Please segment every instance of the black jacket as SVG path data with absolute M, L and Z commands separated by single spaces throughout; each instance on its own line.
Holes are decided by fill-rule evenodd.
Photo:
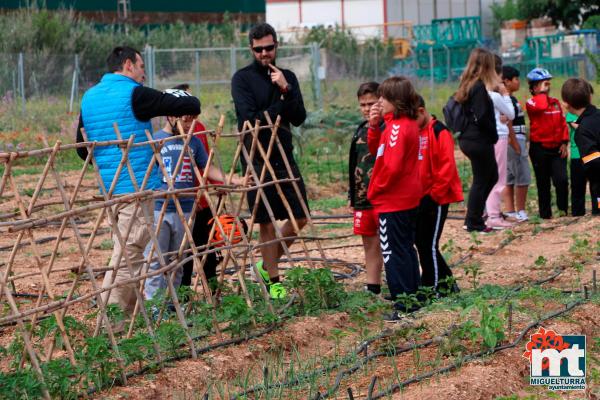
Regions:
M 575 132 L 574 138 L 580 153 L 584 166 L 588 167 L 594 164 L 597 168 L 600 163 L 600 111 L 594 105 L 589 105 L 579 117 L 577 121 L 579 125 Z
M 237 71 L 233 76 L 231 91 L 238 123 L 238 130 L 242 130 L 243 122 L 248 121 L 253 124 L 258 119 L 262 125 L 268 124 L 263 112 L 267 111 L 273 123 L 280 114 L 281 120 L 278 136 L 288 159 L 293 162 L 293 149 L 291 129 L 291 125 L 298 126 L 302 124 L 306 118 L 306 112 L 298 81 L 294 73 L 285 69 L 281 69 L 287 81 L 291 86 L 291 90 L 282 95 L 278 86 L 272 83 L 270 77 L 270 69 L 264 67 L 255 60 L 253 63 Z M 271 155 L 270 161 L 275 169 L 284 169 L 284 164 L 278 150 L 274 148 Z M 259 138 L 266 152 L 271 132 L 268 128 L 260 131 Z M 248 149 L 252 140 L 250 135 L 246 135 L 244 142 Z M 260 155 L 255 160 L 260 164 Z
M 460 140 L 471 140 L 491 144 L 495 144 L 498 140 L 494 110 L 494 105 L 483 82 L 479 79 L 474 85 L 469 92 L 468 98 L 464 105 L 470 114 L 469 123 L 467 127 L 460 137 Z
M 154 117 L 163 116 L 173 116 L 196 115 L 200 114 L 200 100 L 193 96 L 183 97 L 179 97 L 150 88 L 139 86 L 132 91 L 132 109 L 136 118 L 141 121 L 148 121 Z M 78 126 L 76 134 L 76 139 L 77 143 L 84 142 L 83 137 L 80 129 L 84 127 L 82 118 L 80 113 Z M 88 153 L 87 148 L 81 147 L 77 149 L 77 153 L 81 159 L 86 160 Z

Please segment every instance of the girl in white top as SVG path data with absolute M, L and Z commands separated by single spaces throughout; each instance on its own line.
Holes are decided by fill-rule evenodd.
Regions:
M 499 230 L 513 226 L 502 218 L 501 205 L 502 193 L 506 185 L 507 171 L 507 157 L 509 129 L 507 124 L 501 121 L 510 121 L 514 119 L 514 108 L 508 91 L 499 76 L 498 85 L 495 91 L 488 90 L 489 95 L 493 102 L 498 136 L 498 140 L 494 147 L 495 151 L 495 156 L 498 168 L 498 180 L 489 195 L 486 202 L 486 208 L 488 216 L 486 224 L 489 228 Z M 496 65 L 496 69 L 501 68 L 501 62 L 500 65 Z

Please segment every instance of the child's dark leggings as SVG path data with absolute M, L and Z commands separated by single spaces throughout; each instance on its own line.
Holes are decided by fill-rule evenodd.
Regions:
M 595 215 L 599 215 L 598 210 L 600 207 L 600 157 L 585 164 L 584 167 L 587 178 L 590 183 L 590 188 L 592 200 L 596 207 L 596 211 Z M 594 211 L 591 212 L 594 214 Z
M 383 213 L 379 213 L 379 231 L 380 243 L 385 268 L 387 283 L 393 300 L 400 294 L 413 294 L 417 292 L 420 282 L 419 266 L 417 254 L 415 247 L 415 236 L 417 208 L 414 209 Z
M 586 191 L 588 184 L 588 179 L 585 174 L 584 165 L 581 159 L 577 158 L 578 159 L 571 159 L 570 164 L 571 190 L 571 198 L 572 216 L 584 216 L 586 211 L 585 200 Z M 600 214 L 597 200 L 594 202 L 594 195 L 592 192 L 593 183 L 590 183 L 590 193 L 592 197 L 592 214 L 596 215 Z
M 531 142 L 529 152 L 536 178 L 536 182 L 538 193 L 538 199 L 539 213 L 541 218 L 548 219 L 552 217 L 551 202 L 551 182 L 553 183 L 556 191 L 556 201 L 558 209 L 566 214 L 568 211 L 568 195 L 569 195 L 566 158 L 560 158 L 559 147 L 553 148 L 546 148 L 535 142 Z
M 444 288 L 449 289 L 447 278 L 452 277 L 453 275 L 444 258 L 439 249 L 439 242 L 447 216 L 449 204 L 441 205 L 434 202 L 430 196 L 425 196 L 421 201 L 418 212 L 416 231 L 416 246 L 418 251 L 420 264 L 422 269 L 421 281 L 421 285 L 431 287 L 436 291 L 441 284 Z
M 464 139 L 459 141 L 459 145 L 462 152 L 469 158 L 472 167 L 473 181 L 468 195 L 467 212 L 465 220 L 465 224 L 468 229 L 474 229 L 479 230 L 484 229 L 486 225 L 483 218 L 483 214 L 487 197 L 498 180 L 498 169 L 495 157 L 494 145 L 489 143 Z
M 209 235 L 211 226 L 208 225 L 209 220 L 213 217 L 210 208 L 206 208 L 197 211 L 195 218 L 193 230 L 193 240 L 197 247 L 208 243 Z M 216 277 L 216 269 L 219 262 L 217 253 L 214 252 L 207 255 L 207 259 L 204 265 L 204 270 L 207 280 Z M 191 286 L 191 281 L 193 269 L 193 259 L 184 264 L 183 269 L 183 273 L 181 285 L 184 286 Z

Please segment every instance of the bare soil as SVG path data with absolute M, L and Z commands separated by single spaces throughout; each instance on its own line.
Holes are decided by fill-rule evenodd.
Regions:
M 302 317 L 289 320 L 272 332 L 241 344 L 211 351 L 193 359 L 168 363 L 161 371 L 131 378 L 126 387 L 115 387 L 96 394 L 94 398 L 123 399 L 197 399 L 210 390 L 211 398 L 228 398 L 242 389 L 240 382 L 247 378 L 250 386 L 262 381 L 263 366 L 279 365 L 282 371 L 270 371 L 283 379 L 286 370 L 294 366 L 308 370 L 317 368 L 327 361 L 351 353 L 366 336 L 371 336 L 388 329 L 399 331 L 411 326 L 424 328 L 377 343 L 371 351 L 382 348 L 387 344 L 401 345 L 429 338 L 442 333 L 455 322 L 457 315 L 447 311 L 434 310 L 427 312 L 418 312 L 399 324 L 384 324 L 380 318 L 373 318 L 362 324 L 352 321 L 347 313 L 325 313 L 318 317 Z M 590 217 L 576 218 L 564 217 L 542 222 L 539 227 L 526 223 L 516 226 L 511 233 L 499 232 L 474 238 L 462 229 L 462 213 L 452 213 L 445 227 L 441 244 L 453 243 L 447 250 L 451 263 L 463 262 L 452 270 L 461 288 L 468 291 L 473 285 L 492 284 L 512 287 L 543 279 L 562 269 L 562 274 L 542 287 L 580 291 L 584 282 L 591 290 L 592 271 L 600 269 L 600 263 L 595 256 L 583 264 L 581 272 L 573 267 L 571 250 L 574 235 L 588 239 L 593 248 L 600 237 L 600 219 Z M 555 395 L 542 389 L 532 388 L 528 382 L 528 362 L 522 356 L 525 346 L 524 341 L 516 347 L 466 364 L 456 370 L 412 384 L 393 394 L 393 399 L 492 399 L 503 396 L 550 398 Z M 340 388 L 332 398 L 347 399 L 346 388 L 352 388 L 355 399 L 365 399 L 373 376 L 377 376 L 376 392 L 396 382 L 433 369 L 438 352 L 434 346 L 393 356 L 378 358 L 342 380 Z M 597 303 L 586 303 L 565 316 L 545 322 L 543 326 L 563 334 L 587 334 L 589 353 L 594 340 L 600 337 L 600 316 Z M 41 256 L 45 264 L 55 242 L 49 241 L 35 247 L 28 245 L 17 251 L 13 273 L 24 277 L 15 281 L 15 292 L 37 294 L 44 284 L 39 275 L 36 257 Z M 70 270 L 80 262 L 80 251 L 72 230 L 68 228 L 64 233 L 69 239 L 60 242 L 58 257 L 48 281 L 55 295 L 67 294 L 74 277 Z M 355 246 L 328 250 L 327 257 L 363 264 L 364 258 L 359 237 L 322 242 L 326 246 Z M 102 231 L 95 240 L 90 259 L 96 269 L 106 266 L 110 255 L 110 235 L 104 222 Z M 559 399 L 600 398 L 599 378 L 592 376 L 592 370 L 599 366 L 590 362 L 588 369 L 588 390 L 584 393 L 557 392 Z M 532 319 L 524 313 L 515 311 L 513 331 L 505 340 L 512 341 Z M 72 306 L 67 313 L 81 319 L 92 311 L 90 301 L 83 301 Z M 56 237 L 59 226 L 52 225 L 35 230 L 35 239 Z M 318 389 L 323 392 L 334 384 L 338 368 L 318 380 Z M 283 391 L 282 398 L 308 398 L 313 395 L 306 383 L 300 391 Z M 366 277 L 363 270 L 356 278 L 344 282 L 348 290 L 362 290 Z M 15 335 L 15 326 L 0 328 L 0 345 L 7 346 Z M 97 211 L 81 218 L 81 233 L 91 233 Z M 336 236 L 351 234 L 347 228 L 333 229 L 328 225 L 326 229 L 317 227 L 319 234 Z M 464 266 L 476 262 L 481 266 L 476 282 L 465 274 Z M 92 291 L 91 281 L 85 280 L 78 283 L 74 294 L 83 295 Z M 0 234 L 0 247 L 13 245 L 18 234 Z M 91 178 L 86 180 L 85 197 L 97 195 Z M 33 298 L 18 298 L 20 306 L 24 310 L 32 306 Z M 36 182 L 28 182 L 26 177 L 19 177 L 20 188 L 33 188 Z M 57 199 L 57 194 L 49 185 L 44 200 Z M 340 193 L 338 188 L 331 187 L 312 195 Z M 10 250 L 0 251 L 0 262 L 7 262 Z M 1 211 L 15 210 L 16 204 L 2 204 Z M 562 305 L 549 303 L 546 312 L 555 310 Z M 451 358 L 441 358 L 439 366 L 450 364 Z M 264 393 L 258 392 L 248 398 L 266 398 Z M 346 213 L 344 209 L 331 211 L 335 214 Z M 541 255 L 546 262 L 535 263 Z M 22 240 L 26 242 L 31 239 L 25 235 Z M 46 297 L 41 304 L 51 302 Z M 471 346 L 468 351 L 480 350 Z M 301 250 L 296 244 L 292 250 Z M 95 281 L 101 284 L 101 275 Z

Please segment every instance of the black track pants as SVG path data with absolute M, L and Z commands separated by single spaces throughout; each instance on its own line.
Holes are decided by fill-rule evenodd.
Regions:
M 536 182 L 538 193 L 538 201 L 539 213 L 541 218 L 548 219 L 552 217 L 551 200 L 551 181 L 554 186 L 556 191 L 556 201 L 558 209 L 568 214 L 568 198 L 569 192 L 568 183 L 566 158 L 560 158 L 559 148 L 544 148 L 539 143 L 531 142 L 529 152 L 536 178 Z
M 485 228 L 485 223 L 483 219 L 483 213 L 488 196 L 498 179 L 498 169 L 495 157 L 494 145 L 489 143 L 482 143 L 471 140 L 465 139 L 459 141 L 461 151 L 469 158 L 472 167 L 473 181 L 468 195 L 467 212 L 465 222 L 468 229 L 481 229 Z
M 415 235 L 417 208 L 413 209 L 379 214 L 379 234 L 387 281 L 391 296 L 394 300 L 399 294 L 412 294 L 417 292 L 420 282 L 420 277 L 417 253 L 414 246 L 415 242 Z
M 421 285 L 431 287 L 436 291 L 440 283 L 453 275 L 444 258 L 439 249 L 439 242 L 448 213 L 449 204 L 441 205 L 434 202 L 429 196 L 425 196 L 422 200 L 419 207 L 417 219 L 415 243 L 418 251 L 420 264 L 422 269 L 421 281 Z

